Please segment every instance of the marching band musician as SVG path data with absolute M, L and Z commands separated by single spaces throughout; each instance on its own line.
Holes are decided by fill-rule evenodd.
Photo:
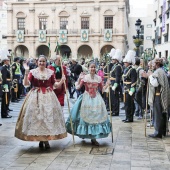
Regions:
M 121 89 L 120 83 L 122 75 L 123 69 L 120 63 L 122 60 L 122 53 L 120 49 L 116 49 L 115 55 L 113 57 L 112 55 L 112 60 L 113 66 L 110 73 L 111 75 L 110 79 L 111 81 L 112 89 L 110 90 L 111 94 L 111 104 L 112 116 L 119 116 L 119 105 L 120 107 L 119 95 L 120 87 Z
M 13 83 L 12 81 L 14 89 L 12 91 L 12 102 L 17 102 L 20 97 L 21 93 L 20 94 L 21 84 L 21 74 L 20 65 L 19 61 L 20 63 L 20 59 L 21 58 L 18 57 L 14 58 L 14 63 L 12 65 L 12 71 Z
M 104 73 L 104 83 L 108 82 L 108 73 L 109 75 L 112 67 L 113 67 L 113 63 L 111 61 L 108 66 L 108 64 L 107 62 L 104 68 L 103 67 Z M 109 94 L 108 96 L 109 91 L 109 87 L 104 91 L 103 96 L 106 106 L 107 110 L 109 110 Z M 108 52 L 109 57 L 112 58 L 112 55 L 113 57 L 116 51 L 113 47 L 110 52 L 109 54 Z
M 13 117 L 9 115 L 8 112 L 13 110 L 9 109 L 10 95 L 10 84 L 11 80 L 9 67 L 10 61 L 8 57 L 6 55 L 5 57 L 1 57 L 1 60 L 3 64 L 1 71 L 2 77 L 2 95 L 1 110 L 1 118 L 9 118 Z
M 135 109 L 134 100 L 134 96 L 135 90 L 137 79 L 137 74 L 135 68 L 132 67 L 132 66 L 135 62 L 135 55 L 136 55 L 135 51 L 131 50 L 129 50 L 123 61 L 125 66 L 124 74 L 123 75 L 124 93 L 125 112 L 126 118 L 123 120 L 121 120 L 125 123 L 133 122 L 133 117 Z

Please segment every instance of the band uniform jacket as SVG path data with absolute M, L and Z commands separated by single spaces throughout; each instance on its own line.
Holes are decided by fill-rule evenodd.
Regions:
M 129 67 L 125 68 L 124 72 L 123 77 L 124 90 L 125 92 L 129 90 L 131 89 L 129 88 L 134 88 L 132 87 L 136 88 L 137 78 L 137 74 L 135 68 L 134 68 L 130 65 Z
M 112 68 L 110 74 L 111 72 L 111 78 L 110 76 L 112 86 L 115 84 L 113 83 L 117 83 L 119 87 L 121 79 L 123 73 L 123 69 L 121 65 L 119 63 L 115 63 L 117 64 L 114 64 Z

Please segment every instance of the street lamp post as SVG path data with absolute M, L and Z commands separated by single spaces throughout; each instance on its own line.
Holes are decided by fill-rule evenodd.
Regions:
M 142 38 L 143 40 L 143 36 L 140 36 L 141 28 L 141 22 L 143 22 L 139 19 L 138 19 L 135 24 L 136 29 L 137 33 L 137 35 L 135 36 L 133 36 L 135 47 L 136 45 L 136 56 L 139 56 L 139 48 L 140 46 L 143 42 Z

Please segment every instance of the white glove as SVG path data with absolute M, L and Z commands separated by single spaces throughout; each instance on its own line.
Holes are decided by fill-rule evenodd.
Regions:
M 112 90 L 115 91 L 116 87 L 114 86 L 112 86 Z
M 133 92 L 131 91 L 129 91 L 129 95 L 132 96 L 133 94 Z

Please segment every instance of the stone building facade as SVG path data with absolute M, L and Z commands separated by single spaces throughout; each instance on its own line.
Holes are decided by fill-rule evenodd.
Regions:
M 4 5 L 3 0 L 0 2 L 0 50 L 6 48 L 7 48 L 7 40 L 5 35 L 7 35 L 7 13 L 5 3 Z
M 135 49 L 136 47 L 133 41 L 133 36 L 137 36 L 137 32 L 135 26 L 136 21 L 139 19 L 142 21 L 141 24 L 140 36 L 141 35 L 143 35 L 143 45 L 141 45 L 139 49 L 140 53 L 139 55 L 140 57 L 143 52 L 143 51 L 149 48 L 149 49 L 153 48 L 153 43 L 152 39 L 153 39 L 152 35 L 153 23 L 153 4 L 151 4 L 147 5 L 147 8 L 145 8 L 131 9 L 129 17 L 129 31 L 128 36 L 129 48 L 131 49 Z M 141 13 L 138 11 L 141 10 Z
M 169 30 L 170 22 L 170 1 L 168 0 L 154 0 L 154 11 L 153 26 L 154 24 L 152 35 L 153 35 L 153 39 L 155 46 L 156 52 L 156 57 L 163 57 L 170 58 L 170 28 Z
M 128 28 L 129 0 L 84 0 L 79 1 L 75 0 L 8 0 L 7 3 L 8 29 L 7 40 L 9 49 L 11 49 L 15 56 L 36 57 L 42 54 L 49 56 L 55 55 L 56 44 L 60 44 L 61 54 L 70 57 L 89 57 L 100 58 L 105 52 L 110 52 L 111 48 L 119 48 L 125 53 L 128 49 L 128 42 L 127 38 Z

